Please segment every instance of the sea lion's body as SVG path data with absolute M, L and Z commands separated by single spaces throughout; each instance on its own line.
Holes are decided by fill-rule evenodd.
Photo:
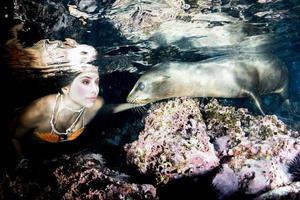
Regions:
M 270 57 L 255 55 L 247 55 L 245 56 L 230 56 L 193 63 L 179 62 L 168 62 L 159 64 L 149 71 L 142 75 L 128 96 L 128 102 L 135 103 L 148 103 L 167 98 L 184 96 L 191 97 L 212 97 L 235 98 L 251 97 L 255 102 L 259 109 L 263 113 L 260 104 L 259 96 L 270 93 L 279 93 L 283 98 L 287 98 L 288 82 L 288 70 L 284 64 L 274 57 Z

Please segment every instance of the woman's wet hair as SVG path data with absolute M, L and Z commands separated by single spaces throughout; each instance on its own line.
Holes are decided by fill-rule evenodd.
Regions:
M 56 89 L 57 87 L 58 92 L 61 92 L 61 88 L 62 88 L 72 83 L 72 81 L 81 73 L 79 72 L 65 72 L 61 75 L 57 75 L 59 76 L 55 77 L 56 80 L 54 81 L 55 85 Z
M 87 72 L 95 72 L 99 73 L 98 67 L 94 65 L 90 64 L 83 64 L 82 66 L 78 67 L 78 69 L 77 70 L 69 71 L 65 71 L 60 73 L 55 76 L 56 82 L 54 79 L 55 86 L 59 91 L 60 93 L 62 88 L 70 84 L 76 77 L 82 73 Z

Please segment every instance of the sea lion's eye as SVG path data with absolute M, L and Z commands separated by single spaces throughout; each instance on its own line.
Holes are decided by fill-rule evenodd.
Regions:
M 145 86 L 142 82 L 140 83 L 139 83 L 137 87 L 138 87 L 139 90 L 143 90 L 145 87 Z

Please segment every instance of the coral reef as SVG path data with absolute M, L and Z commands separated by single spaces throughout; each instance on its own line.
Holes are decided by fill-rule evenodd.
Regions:
M 106 199 L 134 199 L 138 200 L 145 199 L 157 199 L 156 188 L 148 184 L 138 184 L 130 182 L 130 177 L 124 174 L 108 169 L 100 154 L 84 151 L 69 155 L 65 154 L 60 157 L 50 160 L 45 160 L 41 165 L 22 166 L 15 170 L 20 173 L 6 173 L 1 180 L 0 191 L 4 191 L 0 195 L 0 199 Z M 34 171 L 39 168 L 41 170 Z
M 198 100 L 182 98 L 162 103 L 154 104 L 149 111 L 148 115 L 145 119 L 145 128 L 140 134 L 138 140 L 125 146 L 128 163 L 136 166 L 139 172 L 156 178 L 157 183 L 167 184 L 170 180 L 185 176 L 194 176 L 198 174 L 204 174 L 219 166 L 220 169 L 208 183 L 213 185 L 221 200 L 240 193 L 249 197 L 256 196 L 264 192 L 292 184 L 295 181 L 299 180 L 299 160 L 300 146 L 299 133 L 290 129 L 274 115 L 260 116 L 253 116 L 247 109 L 241 108 L 237 109 L 231 106 L 222 106 L 214 98 L 207 105 L 199 105 Z
M 61 157 L 57 162 L 62 164 L 53 172 L 57 180 L 59 188 L 63 195 L 62 195 L 64 199 L 73 199 L 77 198 L 82 199 L 156 199 L 156 190 L 152 185 L 128 183 L 129 178 L 127 175 L 116 172 L 107 168 L 104 163 L 100 154 L 90 153 L 87 154 L 75 154 L 71 156 L 67 156 Z
M 237 109 L 231 106 L 222 106 L 214 98 L 206 104 L 200 104 L 197 99 L 179 98 L 161 103 L 152 104 L 144 120 L 144 128 L 138 118 L 128 120 L 121 127 L 107 130 L 107 138 L 103 138 L 93 147 L 93 151 L 87 150 L 72 154 L 64 154 L 58 158 L 45 160 L 41 164 L 19 165 L 15 171 L 3 173 L 0 180 L 0 198 L 5 199 L 128 199 L 168 199 L 173 195 L 175 199 L 186 192 L 191 197 L 198 197 L 203 193 L 213 194 L 211 199 L 238 199 L 299 199 L 300 159 L 300 146 L 299 133 L 290 129 L 274 115 L 260 116 L 255 116 L 243 108 Z M 106 164 L 99 153 L 94 153 L 95 149 L 107 148 L 104 143 L 107 143 L 115 148 L 120 148 L 127 142 L 131 142 L 124 146 L 125 154 L 115 152 L 114 156 L 125 157 L 127 162 L 130 166 L 126 165 L 123 158 L 116 160 L 116 167 L 112 168 L 112 163 Z M 116 168 L 126 174 L 111 170 Z M 154 187 L 148 183 L 155 183 Z M 191 195 L 194 191 L 197 195 Z
M 0 176 L 0 199 L 58 199 L 57 192 L 57 188 L 54 181 L 45 174 L 46 170 L 44 165 L 44 167 L 38 164 L 31 162 L 28 160 L 23 160 L 19 162 L 17 167 L 15 168 L 8 169 L 2 172 Z
M 247 110 L 243 108 L 236 110 L 232 107 L 220 106 L 215 99 L 204 107 L 204 115 L 208 124 L 208 134 L 214 139 L 214 143 L 221 157 L 226 156 L 231 157 L 229 162 L 223 168 L 222 175 L 228 174 L 228 167 L 233 170 L 232 180 L 234 181 L 238 179 L 239 185 L 235 190 L 241 190 L 248 194 L 257 194 L 267 190 L 272 189 L 289 184 L 293 181 L 292 174 L 288 171 L 288 167 L 292 165 L 294 160 L 300 151 L 300 145 L 298 137 L 299 133 L 288 129 L 287 126 L 274 115 L 260 116 L 252 116 Z M 222 191 L 225 184 L 233 185 L 225 181 L 220 187 L 220 175 L 217 175 L 213 183 Z M 296 161 L 294 165 L 299 164 Z
M 216 155 L 213 145 L 209 142 L 209 138 L 206 132 L 206 126 L 203 121 L 199 106 L 199 102 L 191 99 L 176 99 L 176 100 L 154 105 L 150 110 L 148 115 L 145 120 L 145 129 L 140 134 L 138 140 L 125 146 L 125 150 L 127 153 L 127 160 L 129 164 L 136 165 L 141 173 L 154 175 L 157 183 L 166 183 L 171 179 L 175 179 L 184 176 L 196 175 L 210 170 L 219 165 L 219 160 Z
M 295 182 L 291 184 L 290 185 L 274 189 L 261 195 L 254 199 L 257 200 L 283 200 L 290 199 L 288 200 L 296 199 L 294 200 L 300 199 L 300 184 L 299 182 Z

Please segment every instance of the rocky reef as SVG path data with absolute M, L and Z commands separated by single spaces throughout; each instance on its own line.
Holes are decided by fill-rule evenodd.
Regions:
M 156 188 L 149 184 L 140 184 L 132 182 L 130 176 L 115 171 L 107 168 L 101 154 L 86 151 L 83 151 L 70 155 L 65 154 L 60 157 L 50 160 L 46 160 L 42 163 L 27 163 L 25 164 L 19 163 L 18 167 L 13 171 L 4 173 L 0 185 L 0 198 L 3 199 L 104 199 L 157 199 Z
M 198 100 L 188 99 L 176 99 L 165 103 L 160 103 L 152 106 L 145 120 L 145 128 L 139 135 L 138 140 L 125 146 L 128 163 L 135 166 L 140 173 L 155 177 L 156 185 L 166 184 L 171 180 L 183 177 L 196 176 L 207 173 L 218 167 L 215 176 L 206 183 L 213 186 L 220 199 L 232 198 L 236 193 L 248 197 L 255 197 L 267 191 L 291 184 L 299 178 L 299 161 L 300 145 L 297 131 L 290 130 L 285 124 L 274 115 L 260 116 L 254 116 L 247 109 L 241 108 L 237 109 L 231 106 L 221 106 L 215 99 L 204 105 L 200 105 Z
M 127 153 L 127 163 L 136 165 L 141 173 L 153 174 L 155 176 L 157 183 L 167 183 L 170 179 L 174 179 L 186 175 L 194 175 L 208 171 L 219 165 L 219 160 L 212 144 L 206 132 L 206 126 L 202 118 L 199 106 L 198 107 L 199 102 L 185 99 L 176 99 L 165 104 L 163 103 L 155 105 L 150 109 L 149 114 L 145 120 L 145 128 L 139 135 L 138 140 L 125 146 L 125 150 Z
M 119 127 L 103 133 L 107 136 L 95 138 L 100 142 L 86 150 L 75 153 L 71 153 L 37 162 L 32 161 L 19 163 L 16 169 L 6 171 L 2 173 L 0 184 L 1 198 L 21 199 L 26 198 L 49 199 L 57 198 L 72 199 L 162 199 L 187 197 L 191 199 L 197 199 L 199 195 L 208 193 L 213 194 L 206 199 L 282 199 L 287 198 L 292 199 L 299 199 L 300 159 L 300 148 L 299 133 L 291 129 L 274 115 L 261 116 L 252 114 L 247 109 L 221 105 L 217 100 L 212 99 L 206 103 L 192 98 L 178 98 L 165 102 L 152 104 L 144 118 L 132 118 Z M 103 160 L 102 153 L 106 158 L 111 156 L 99 149 L 106 143 L 116 147 L 123 148 L 124 153 L 115 153 L 114 156 L 124 157 L 113 163 L 108 163 Z
M 82 199 L 155 199 L 156 195 L 156 189 L 151 185 L 130 183 L 130 177 L 124 174 L 116 172 L 107 168 L 100 154 L 91 153 L 85 154 L 80 153 L 70 156 L 66 156 L 59 158 L 56 162 L 60 163 L 53 172 L 54 175 L 58 183 L 59 189 L 62 193 L 62 197 L 65 199 L 73 199 L 77 198 Z

